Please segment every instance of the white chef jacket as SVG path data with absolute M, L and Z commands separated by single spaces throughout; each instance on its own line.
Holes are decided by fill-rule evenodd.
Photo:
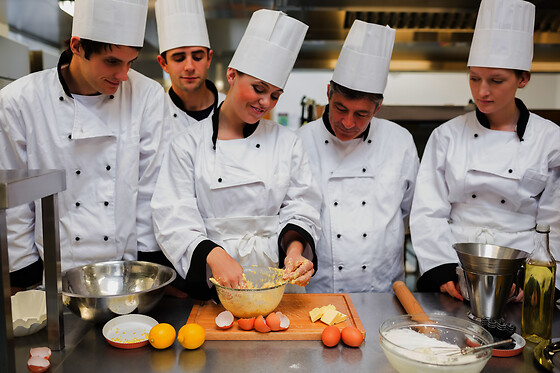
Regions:
M 127 81 L 122 82 L 114 95 L 81 96 L 69 93 L 56 67 L 28 75 L 10 84 L 0 91 L 0 148 L 2 152 L 0 168 L 65 169 L 67 189 L 59 194 L 58 203 L 62 271 L 77 266 L 105 260 L 136 259 L 137 249 L 154 250 L 157 246 L 153 232 L 149 205 L 162 157 L 159 147 L 163 125 L 164 91 L 160 84 L 130 69 Z M 7 210 L 10 271 L 18 270 L 36 262 L 43 251 L 42 219 L 40 201 L 33 204 Z
M 169 118 L 169 122 L 171 126 L 171 130 L 172 136 L 181 132 L 188 126 L 199 122 L 198 120 L 192 117 L 185 111 L 183 106 L 175 104 L 170 96 L 170 91 L 166 95 L 166 118 Z M 206 85 L 215 95 L 214 109 L 215 108 L 220 105 L 225 99 L 225 94 L 218 92 L 215 86 L 211 81 L 207 80 Z M 213 111 L 209 115 L 211 118 Z
M 443 264 L 460 262 L 451 244 L 459 242 L 476 242 L 497 244 L 529 252 L 533 249 L 534 229 L 537 221 L 549 223 L 551 227 L 550 246 L 555 257 L 560 259 L 560 190 L 559 186 L 560 168 L 560 128 L 552 122 L 529 112 L 527 125 L 521 141 L 517 132 L 491 130 L 481 125 L 474 111 L 445 122 L 433 131 L 425 149 L 418 175 L 410 222 L 413 247 L 418 257 L 421 274 Z
M 393 122 L 373 117 L 366 136 L 344 142 L 335 137 L 324 125 L 328 118 L 327 114 L 322 118 L 301 127 L 299 134 L 310 159 L 315 178 L 319 182 L 323 198 L 321 212 L 322 233 L 317 248 L 318 270 L 306 288 L 307 292 L 389 292 L 394 281 L 404 279 L 404 239 L 405 227 L 403 219 L 409 214 L 419 160 L 411 133 Z
M 164 159 L 151 204 L 156 237 L 160 246 L 179 274 L 188 280 L 193 256 L 204 242 L 210 240 L 223 248 L 241 264 L 255 264 L 277 266 L 280 260 L 277 238 L 284 228 L 289 225 L 296 227 L 315 244 L 320 231 L 319 224 L 320 193 L 314 182 L 307 157 L 295 133 L 269 120 L 260 120 L 253 133 L 243 139 L 225 140 L 216 140 L 218 111 L 213 116 L 197 124 L 190 126 L 173 140 Z M 306 258 L 313 258 L 313 249 L 308 243 L 303 253 Z M 205 253 L 203 260 L 193 262 L 206 264 Z M 210 277 L 208 266 L 204 272 Z

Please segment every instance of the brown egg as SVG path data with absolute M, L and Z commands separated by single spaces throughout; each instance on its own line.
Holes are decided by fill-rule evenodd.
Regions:
M 341 338 L 341 333 L 338 327 L 334 326 L 327 326 L 323 331 L 321 337 L 323 344 L 328 347 L 333 347 L 337 345 Z
M 280 329 L 280 319 L 276 313 L 275 312 L 271 312 L 266 318 L 266 325 L 273 331 L 279 331 Z
M 362 344 L 363 340 L 363 335 L 356 327 L 348 326 L 343 329 L 342 330 L 341 334 L 342 340 L 347 346 L 354 347 L 358 347 Z
M 261 315 L 260 315 L 255 319 L 254 326 L 255 330 L 259 332 L 266 333 L 271 331 L 270 327 L 267 325 L 265 320 L 263 316 Z
M 239 327 L 243 330 L 252 330 L 254 326 L 255 318 L 253 317 L 251 318 L 242 318 L 237 321 Z

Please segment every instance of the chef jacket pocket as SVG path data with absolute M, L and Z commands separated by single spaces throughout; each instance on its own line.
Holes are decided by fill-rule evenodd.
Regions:
M 549 176 L 541 173 L 537 171 L 529 169 L 525 173 L 520 181 L 519 190 L 521 194 L 526 196 L 533 197 L 540 195 L 546 186 L 547 181 Z

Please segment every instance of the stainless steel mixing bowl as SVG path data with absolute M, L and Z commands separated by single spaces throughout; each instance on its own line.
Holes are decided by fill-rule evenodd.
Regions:
M 154 263 L 138 261 L 111 261 L 92 264 L 74 268 L 66 271 L 62 274 L 62 293 L 63 303 L 74 313 L 83 319 L 96 322 L 105 322 L 116 316 L 132 313 L 145 313 L 151 310 L 163 297 L 165 289 L 176 277 L 175 271 L 171 268 Z

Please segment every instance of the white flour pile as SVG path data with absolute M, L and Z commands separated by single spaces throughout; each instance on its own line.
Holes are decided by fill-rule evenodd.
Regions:
M 467 363 L 477 359 L 475 355 L 461 355 L 445 356 L 446 352 L 460 351 L 460 348 L 456 345 L 445 342 L 428 336 L 410 329 L 394 329 L 385 333 L 385 338 L 392 343 L 404 349 L 410 350 L 410 353 L 407 352 L 408 357 L 414 360 L 430 363 L 445 364 L 445 363 L 454 364 L 460 363 L 461 364 Z M 446 348 L 440 350 L 441 347 Z

